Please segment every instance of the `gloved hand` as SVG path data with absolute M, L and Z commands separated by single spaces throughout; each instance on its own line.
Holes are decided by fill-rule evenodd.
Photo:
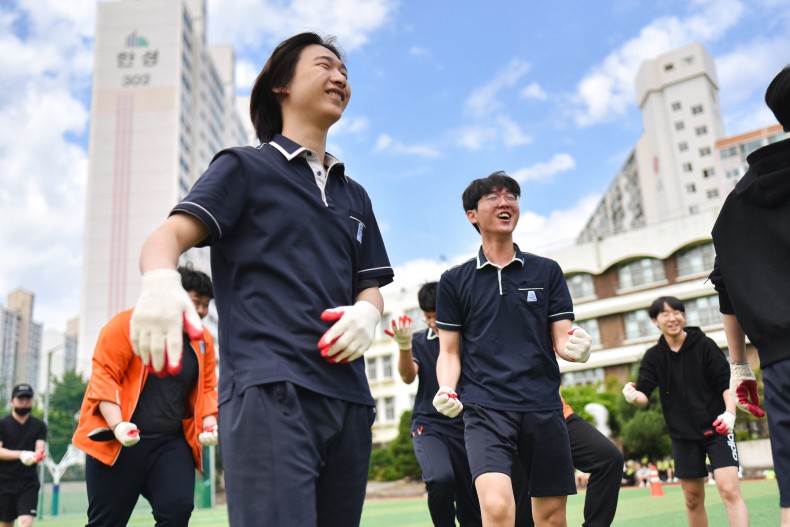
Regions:
M 715 428 L 718 433 L 722 435 L 728 435 L 733 433 L 736 417 L 733 413 L 726 411 L 724 413 L 720 414 L 717 418 L 712 424 Z
M 134 423 L 126 422 L 120 422 L 114 427 L 113 431 L 116 438 L 124 447 L 129 447 L 137 444 L 140 440 L 139 435 L 140 431 Z
M 392 330 L 386 328 L 384 332 L 391 337 L 397 344 L 400 350 L 406 351 L 412 348 L 412 332 L 411 327 L 412 321 L 410 317 L 405 315 L 400 317 L 397 319 L 392 319 L 391 322 Z
M 360 358 L 370 346 L 373 340 L 376 327 L 380 320 L 381 316 L 378 309 L 369 302 L 365 301 L 358 301 L 352 306 L 342 306 L 325 310 L 320 317 L 325 321 L 337 321 L 321 338 L 318 343 L 321 354 L 329 363 L 346 363 Z
M 622 392 L 626 400 L 629 404 L 633 404 L 636 399 L 638 395 L 638 392 L 635 387 L 635 383 L 629 382 L 624 385 Z
M 565 347 L 565 355 L 571 358 L 576 362 L 581 363 L 586 363 L 589 359 L 592 342 L 592 338 L 585 330 L 575 325 L 568 333 L 570 336 Z
M 199 434 L 198 439 L 201 445 L 206 446 L 216 446 L 218 443 L 218 425 L 211 425 L 205 427 L 203 431 Z
M 437 411 L 448 417 L 453 418 L 459 415 L 463 409 L 463 405 L 459 399 L 457 393 L 451 388 L 447 386 L 440 386 L 439 390 L 433 400 L 433 405 Z
M 19 455 L 19 459 L 23 464 L 27 466 L 31 466 L 37 463 L 41 459 L 37 459 L 37 454 L 32 451 L 21 451 Z
M 185 330 L 193 339 L 202 337 L 202 323 L 193 302 L 182 286 L 180 273 L 172 269 L 156 269 L 145 273 L 142 277 L 142 291 L 139 297 L 130 321 L 130 337 L 134 351 L 151 372 L 160 376 L 175 375 L 180 372 L 183 347 L 183 334 Z
M 749 413 L 758 418 L 764 417 L 765 413 L 759 406 L 759 399 L 756 378 L 748 362 L 742 362 L 736 363 L 730 362 L 731 377 L 730 378 L 730 391 L 738 408 Z

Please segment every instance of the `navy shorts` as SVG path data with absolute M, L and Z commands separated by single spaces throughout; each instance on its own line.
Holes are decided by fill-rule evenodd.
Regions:
M 219 406 L 220 447 L 225 477 L 229 522 L 231 526 L 310 527 L 350 526 L 359 524 L 365 495 L 372 442 L 371 428 L 376 408 L 328 397 L 287 382 L 276 382 L 250 387 Z
M 529 481 L 529 496 L 534 497 L 563 496 L 577 494 L 568 433 L 562 410 L 522 412 L 495 410 L 467 403 L 464 408 L 465 442 L 473 479 L 482 474 L 496 472 L 505 474 L 512 478 L 514 461 L 519 460 Z
M 35 480 L 33 481 L 18 481 L 14 484 L 3 483 L 0 492 L 0 522 L 13 522 L 17 517 L 26 515 L 36 516 L 38 501 L 39 482 Z
M 762 369 L 764 388 L 764 400 L 771 438 L 771 447 L 775 472 L 780 494 L 780 506 L 784 508 L 790 507 L 790 360 L 786 359 L 772 364 Z
M 739 467 L 738 456 L 734 433 L 726 436 L 717 433 L 703 439 L 695 441 L 672 440 L 672 449 L 675 462 L 675 477 L 682 479 L 704 478 L 708 476 L 708 471 L 706 465 L 706 454 L 709 459 L 712 470 L 725 467 Z

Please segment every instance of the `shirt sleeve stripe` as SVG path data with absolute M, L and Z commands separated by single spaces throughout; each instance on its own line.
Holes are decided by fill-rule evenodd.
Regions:
M 358 271 L 358 274 L 369 272 L 384 270 L 392 270 L 392 266 L 386 266 L 384 267 L 380 267 L 365 269 Z
M 558 316 L 567 315 L 572 315 L 575 313 L 572 311 L 568 312 L 562 312 L 550 315 L 549 314 L 549 318 L 558 317 Z
M 188 205 L 196 207 L 202 211 L 213 221 L 215 225 L 220 238 L 222 237 L 222 231 L 220 226 L 218 222 L 214 216 L 206 209 L 200 205 L 196 203 L 192 202 L 182 202 L 176 206 L 172 211 L 183 211 L 192 214 L 194 213 L 187 208 L 183 208 L 182 205 Z

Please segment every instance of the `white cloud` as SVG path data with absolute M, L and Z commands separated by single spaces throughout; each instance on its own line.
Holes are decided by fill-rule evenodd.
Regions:
M 330 128 L 330 134 L 334 136 L 344 134 L 358 134 L 365 131 L 369 128 L 370 123 L 368 118 L 364 116 L 356 117 L 350 116 L 352 117 L 346 116 L 341 119 L 334 125 Z
M 744 101 L 756 97 L 762 99 L 767 86 L 777 73 L 787 64 L 788 58 L 787 52 L 790 48 L 790 34 L 782 34 L 771 40 L 767 40 L 762 37 L 758 37 L 741 45 L 735 50 L 716 58 L 716 64 L 720 87 L 720 93 L 723 106 L 727 108 L 735 108 Z
M 430 56 L 430 52 L 426 49 L 418 46 L 412 46 L 409 50 L 409 54 L 416 57 L 421 57 Z
M 626 42 L 608 55 L 581 80 L 572 99 L 577 107 L 574 114 L 577 125 L 586 126 L 614 119 L 623 114 L 628 106 L 635 103 L 634 79 L 641 63 L 680 46 L 696 41 L 709 42 L 717 40 L 739 20 L 744 8 L 739 0 L 699 0 L 692 4 L 692 13 L 685 18 L 671 17 L 662 17 L 642 28 L 638 36 Z
M 496 141 L 497 136 L 497 132 L 494 128 L 485 126 L 464 126 L 453 133 L 454 141 L 458 146 L 473 151 L 479 150 L 485 146 Z
M 514 121 L 509 117 L 501 114 L 497 119 L 497 121 L 499 128 L 499 135 L 506 146 L 521 146 L 532 143 L 533 139 L 530 135 L 524 133 L 519 124 Z
M 567 208 L 554 210 L 545 216 L 526 211 L 523 202 L 521 215 L 518 226 L 513 237 L 521 249 L 530 252 L 539 252 L 565 247 L 573 244 L 574 240 L 601 199 L 600 193 L 584 197 Z
M 476 117 L 483 117 L 494 114 L 504 106 L 498 98 L 500 92 L 505 89 L 515 86 L 523 76 L 527 74 L 531 68 L 530 64 L 516 58 L 486 83 L 472 92 L 464 104 L 465 109 L 472 115 Z
M 247 60 L 237 58 L 235 72 L 235 80 L 237 89 L 241 93 L 249 94 L 256 79 L 263 65 L 256 65 Z
M 397 2 L 393 0 L 274 0 L 266 3 L 255 0 L 208 0 L 209 20 L 209 41 L 222 42 L 231 37 L 237 50 L 248 51 L 260 58 L 260 67 L 274 45 L 293 34 L 304 31 L 314 31 L 324 35 L 330 34 L 338 37 L 338 42 L 344 50 L 351 51 L 364 45 L 374 32 L 384 27 L 396 8 Z
M 527 167 L 518 170 L 511 174 L 513 178 L 522 183 L 528 181 L 539 181 L 544 182 L 548 181 L 559 173 L 575 168 L 576 164 L 574 158 L 570 155 L 566 153 L 560 153 L 553 156 L 549 161 L 537 163 Z
M 521 90 L 519 94 L 521 98 L 527 99 L 531 99 L 535 100 L 544 101 L 548 99 L 548 95 L 540 85 L 536 82 L 532 82 Z
M 425 145 L 407 145 L 393 139 L 387 134 L 380 134 L 374 148 L 374 153 L 386 153 L 392 155 L 403 155 L 423 157 L 434 158 L 443 155 L 439 151 L 432 147 Z

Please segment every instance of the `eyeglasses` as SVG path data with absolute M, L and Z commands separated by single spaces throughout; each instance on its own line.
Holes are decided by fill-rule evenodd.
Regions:
M 491 193 L 482 197 L 481 199 L 486 201 L 492 205 L 497 205 L 503 197 L 507 203 L 512 204 L 518 203 L 519 197 L 512 193 L 499 194 L 495 193 Z

